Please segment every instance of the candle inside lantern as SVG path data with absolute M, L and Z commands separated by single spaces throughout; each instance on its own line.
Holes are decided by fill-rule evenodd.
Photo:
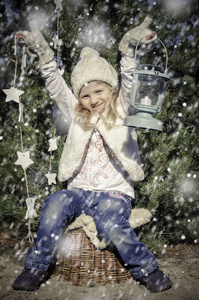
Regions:
M 151 105 L 151 99 L 147 96 L 145 96 L 145 97 L 141 99 L 140 103 L 146 105 Z

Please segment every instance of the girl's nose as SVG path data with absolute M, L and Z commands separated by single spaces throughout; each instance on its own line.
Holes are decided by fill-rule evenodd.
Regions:
M 90 103 L 91 105 L 95 105 L 98 101 L 97 96 L 94 95 L 90 97 Z

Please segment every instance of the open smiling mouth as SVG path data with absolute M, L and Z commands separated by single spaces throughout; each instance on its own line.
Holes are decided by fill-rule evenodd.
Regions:
M 98 104 L 94 106 L 92 106 L 93 111 L 94 110 L 97 109 L 103 105 L 103 103 L 99 103 L 101 104 Z

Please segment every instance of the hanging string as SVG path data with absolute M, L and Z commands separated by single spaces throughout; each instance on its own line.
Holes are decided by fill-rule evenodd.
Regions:
M 24 151 L 23 138 L 23 134 L 22 127 L 23 119 L 22 115 L 23 105 L 21 102 L 21 100 L 19 100 L 19 108 L 21 109 L 20 114 L 19 120 L 20 126 L 19 125 L 20 131 L 20 139 L 21 149 L 22 153 Z M 14 36 L 14 49 L 15 63 L 14 82 L 14 87 L 16 87 L 16 83 L 17 73 L 18 64 L 17 49 L 16 36 Z M 28 233 L 29 241 L 32 245 L 34 241 L 33 233 L 32 235 L 31 228 L 31 218 L 29 218 L 28 223 Z M 25 47 L 23 47 L 22 62 L 21 71 L 22 69 L 21 75 L 25 74 L 24 73 L 24 69 L 26 65 L 26 62 Z M 29 198 L 30 193 L 29 190 L 28 179 L 27 175 L 26 168 L 24 168 L 24 175 L 26 186 L 27 195 Z
M 29 217 L 28 224 L 28 235 L 30 244 L 34 244 L 34 237 L 31 230 L 31 223 L 32 225 L 31 220 Z
M 23 140 L 22 127 L 20 123 L 20 134 L 21 148 L 22 153 L 24 151 L 23 148 Z
M 57 37 L 59 43 L 59 25 L 60 11 L 61 10 L 57 9 Z M 59 45 L 58 43 L 57 50 L 57 67 L 59 63 Z
M 52 149 L 50 152 L 50 172 L 52 172 Z M 53 138 L 57 137 L 56 136 L 56 129 L 54 129 L 54 133 Z
M 14 36 L 14 51 L 15 61 L 15 65 L 14 80 L 14 87 L 16 87 L 16 83 L 17 71 L 18 60 L 17 53 L 17 49 L 16 36 Z
M 26 62 L 26 56 L 25 49 L 25 45 L 23 45 L 22 50 L 22 56 L 21 71 L 21 78 L 23 76 L 25 72 Z

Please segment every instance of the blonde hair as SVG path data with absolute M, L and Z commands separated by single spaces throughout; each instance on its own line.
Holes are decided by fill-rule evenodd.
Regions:
M 119 89 L 116 87 L 112 87 L 108 84 L 104 82 L 98 81 L 96 81 L 96 82 L 105 84 L 109 89 L 111 92 L 109 96 L 109 98 L 105 105 L 105 109 L 103 110 L 103 114 L 100 114 L 101 117 L 105 125 L 106 129 L 110 129 L 115 126 L 116 126 L 116 121 L 118 117 L 122 119 L 124 119 L 120 115 L 117 109 L 117 104 L 119 92 Z M 82 127 L 86 129 L 90 128 L 95 127 L 95 124 L 92 124 L 91 121 L 92 116 L 96 114 L 85 108 L 83 106 L 79 100 L 75 108 L 75 121 L 79 123 Z

